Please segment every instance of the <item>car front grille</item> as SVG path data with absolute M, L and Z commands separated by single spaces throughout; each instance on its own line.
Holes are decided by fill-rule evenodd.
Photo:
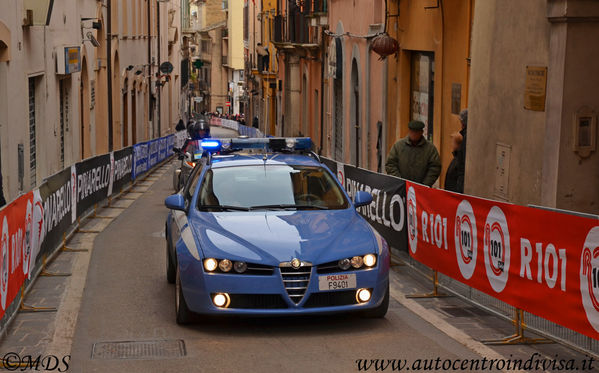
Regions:
M 319 292 L 311 294 L 304 305 L 305 308 L 332 307 L 337 306 L 343 306 L 355 304 L 357 303 L 355 290 L 349 290 L 347 291 Z
M 303 266 L 295 270 L 293 267 L 280 267 L 281 274 L 283 283 L 290 298 L 297 305 L 303 298 L 309 285 L 312 267 L 310 266 Z
M 230 303 L 229 308 L 236 309 L 284 309 L 289 307 L 280 294 L 230 294 Z

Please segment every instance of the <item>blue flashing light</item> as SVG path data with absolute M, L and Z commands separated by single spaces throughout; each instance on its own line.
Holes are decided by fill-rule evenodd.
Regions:
M 296 150 L 309 150 L 312 148 L 313 144 L 311 138 L 307 137 L 303 137 L 305 138 L 296 138 L 295 147 Z
M 216 140 L 202 140 L 201 145 L 202 149 L 209 152 L 216 152 L 220 151 L 222 145 L 220 141 Z

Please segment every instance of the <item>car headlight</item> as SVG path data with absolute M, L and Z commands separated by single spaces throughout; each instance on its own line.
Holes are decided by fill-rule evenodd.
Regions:
M 368 254 L 363 257 L 363 261 L 364 265 L 368 267 L 372 267 L 376 265 L 376 256 L 373 254 Z
M 237 261 L 234 264 L 234 268 L 237 273 L 242 273 L 246 271 L 247 269 L 247 265 L 245 262 Z
M 218 263 L 216 259 L 212 258 L 208 258 L 204 260 L 204 269 L 209 272 L 211 272 L 215 271 L 218 265 Z
M 346 270 L 350 268 L 351 263 L 349 259 L 348 258 L 344 258 L 344 259 L 339 260 L 338 265 L 342 270 Z
M 344 258 L 338 261 L 337 264 L 340 269 L 344 271 L 349 269 L 352 267 L 355 269 L 360 269 L 365 267 L 370 268 L 376 265 L 377 258 L 375 254 L 367 254 L 363 256 L 355 256 L 351 258 Z
M 229 272 L 232 268 L 232 263 L 230 260 L 226 259 L 219 261 L 219 269 L 223 272 Z
M 356 298 L 359 303 L 364 303 L 368 302 L 371 298 L 372 293 L 371 293 L 370 289 L 366 289 L 362 288 L 364 289 L 358 289 L 356 293 Z
M 354 256 L 351 260 L 351 266 L 357 269 L 361 267 L 364 263 L 364 261 L 362 257 L 360 256 Z

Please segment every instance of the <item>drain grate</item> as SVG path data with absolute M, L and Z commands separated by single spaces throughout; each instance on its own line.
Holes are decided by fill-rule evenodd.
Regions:
M 145 359 L 168 358 L 174 358 L 186 356 L 185 344 L 183 340 L 156 340 L 154 341 L 133 341 L 111 342 L 101 342 L 93 344 L 92 355 L 92 359 Z

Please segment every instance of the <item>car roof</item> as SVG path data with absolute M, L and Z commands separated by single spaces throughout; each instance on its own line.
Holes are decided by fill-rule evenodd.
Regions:
M 237 166 L 279 165 L 313 166 L 321 167 L 324 165 L 314 158 L 306 155 L 298 154 L 275 153 L 257 154 L 252 154 L 234 153 L 227 155 L 215 155 L 212 160 L 211 168 L 219 168 Z

